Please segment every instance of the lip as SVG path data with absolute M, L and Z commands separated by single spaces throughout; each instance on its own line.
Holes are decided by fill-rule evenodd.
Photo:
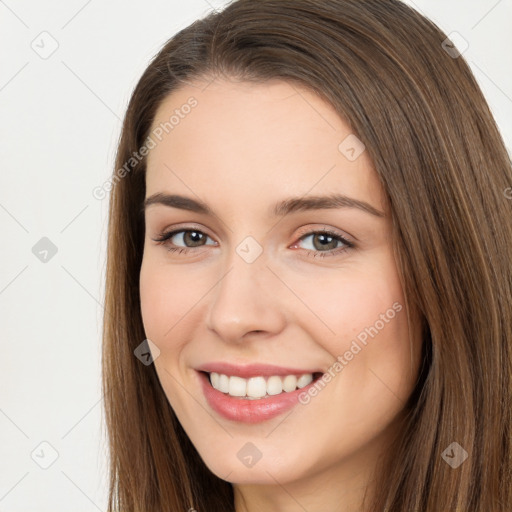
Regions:
M 291 409 L 299 403 L 299 395 L 305 392 L 316 383 L 316 379 L 306 386 L 298 389 L 292 392 L 286 392 L 266 398 L 262 398 L 254 400 L 245 399 L 231 396 L 221 392 L 213 387 L 209 380 L 209 375 L 203 371 L 197 371 L 205 397 L 211 409 L 223 417 L 231 421 L 252 424 L 263 422 L 278 416 Z M 301 373 L 312 373 L 307 371 Z M 249 371 L 253 372 L 252 367 Z M 262 373 L 256 374 L 262 376 Z M 270 375 L 277 375 L 273 373 Z
M 224 362 L 211 362 L 196 368 L 196 370 L 209 373 L 214 372 L 231 376 L 236 376 L 244 378 L 248 378 L 260 376 L 268 377 L 273 376 L 299 375 L 311 373 L 323 373 L 323 370 L 319 369 L 302 369 L 263 364 L 236 365 Z

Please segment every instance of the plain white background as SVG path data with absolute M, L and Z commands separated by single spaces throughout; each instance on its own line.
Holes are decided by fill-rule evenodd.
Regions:
M 226 1 L 198 0 L 154 0 L 150 2 L 80 0 L 18 3 L 10 0 L 0 1 L 0 106 L 1 167 L 0 178 L 0 223 L 2 235 L 0 269 L 1 358 L 0 363 L 0 512 L 26 512 L 93 511 L 106 509 L 106 449 L 102 435 L 103 414 L 100 381 L 100 350 L 108 199 L 96 200 L 91 191 L 108 180 L 114 165 L 114 155 L 127 102 L 141 73 L 168 37 Z M 432 1 L 407 1 L 438 24 L 448 34 L 456 31 L 470 44 L 464 54 L 488 100 L 508 147 L 512 147 L 512 66 L 510 54 L 511 43 L 512 0 Z

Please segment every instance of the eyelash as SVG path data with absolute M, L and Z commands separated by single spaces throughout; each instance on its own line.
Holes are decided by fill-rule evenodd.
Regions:
M 312 235 L 321 234 L 331 237 L 343 243 L 346 247 L 341 247 L 324 251 L 313 250 L 305 249 L 307 256 L 312 257 L 320 256 L 322 258 L 329 256 L 335 256 L 355 247 L 355 244 L 351 242 L 339 234 L 326 230 L 318 230 L 308 232 L 300 236 L 298 242 Z M 152 240 L 160 245 L 164 245 L 169 252 L 174 252 L 178 251 L 178 254 L 187 253 L 195 248 L 175 247 L 170 246 L 168 241 L 175 235 L 179 233 L 192 232 L 200 233 L 208 237 L 208 235 L 200 230 L 193 228 L 195 229 L 179 229 L 169 232 L 164 232 L 158 235 L 158 238 Z

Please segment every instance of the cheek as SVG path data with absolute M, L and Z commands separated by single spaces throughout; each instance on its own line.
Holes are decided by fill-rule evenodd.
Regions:
M 178 369 L 182 355 L 193 328 L 189 323 L 190 319 L 190 309 L 197 298 L 186 284 L 189 278 L 175 269 L 171 269 L 154 258 L 144 256 L 142 263 L 139 282 L 142 320 L 146 337 L 156 344 L 161 352 L 154 362 L 156 372 L 170 403 L 176 411 L 185 410 L 187 403 L 187 397 L 181 396 L 179 383 L 182 378 Z
M 343 348 L 346 342 L 358 336 L 364 340 L 364 333 L 376 324 L 377 330 L 389 332 L 393 328 L 392 324 L 398 324 L 395 320 L 404 316 L 404 299 L 401 284 L 393 260 L 386 255 L 368 264 L 342 269 L 338 272 L 315 280 L 315 286 L 309 281 L 304 281 L 299 292 L 317 318 L 323 323 L 322 332 L 328 330 L 331 334 L 324 339 L 331 339 L 334 345 Z M 398 309 L 402 310 L 402 314 L 398 314 Z
M 197 292 L 191 284 L 195 280 L 189 275 L 185 276 L 179 269 L 171 269 L 167 266 L 163 265 L 150 256 L 145 256 L 142 262 L 140 274 L 140 291 L 141 311 L 145 332 L 148 338 L 162 341 L 170 338 L 173 327 L 184 318 L 191 307 L 193 300 L 197 301 Z
M 393 259 L 387 256 L 378 260 L 378 265 L 367 265 L 363 268 L 340 273 L 337 279 L 317 280 L 315 288 L 305 284 L 301 294 L 319 320 L 301 324 L 332 357 L 331 371 L 336 376 L 333 380 L 335 392 L 342 394 L 351 411 L 361 410 L 360 403 L 369 403 L 376 399 L 385 408 L 402 399 L 406 399 L 414 384 L 420 360 L 420 348 L 418 344 L 412 346 L 411 354 L 410 335 L 413 341 L 417 333 L 409 333 L 405 303 L 401 284 Z

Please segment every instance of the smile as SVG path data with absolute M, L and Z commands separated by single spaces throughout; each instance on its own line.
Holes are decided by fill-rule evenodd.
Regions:
M 252 400 L 278 395 L 282 393 L 289 393 L 303 388 L 314 381 L 314 374 L 308 373 L 300 375 L 272 376 L 266 378 L 263 376 L 257 376 L 247 379 L 237 376 L 232 376 L 211 372 L 209 375 L 210 382 L 213 388 L 232 397 L 237 397 Z
M 296 372 L 291 369 L 284 370 L 276 367 L 261 366 L 239 367 L 235 370 L 232 365 L 223 365 L 223 373 L 206 368 L 196 369 L 204 396 L 211 410 L 226 419 L 231 421 L 252 424 L 272 419 L 291 409 L 299 403 L 299 394 L 307 391 L 324 374 L 320 371 L 316 372 L 300 371 Z M 218 364 L 215 369 L 220 370 Z

